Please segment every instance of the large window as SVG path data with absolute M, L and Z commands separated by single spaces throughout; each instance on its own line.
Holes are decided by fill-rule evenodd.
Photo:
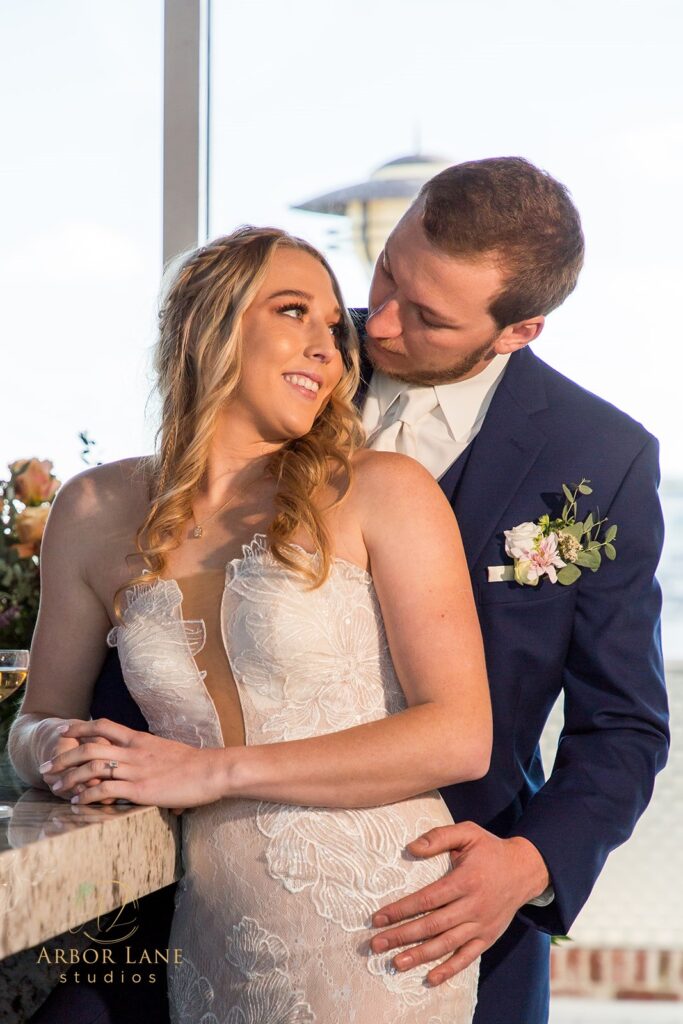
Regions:
M 4 4 L 0 16 L 0 90 L 3 97 L 3 139 L 0 256 L 3 338 L 1 464 L 29 455 L 52 459 L 62 480 L 82 468 L 78 432 L 85 430 L 99 443 L 99 455 L 105 461 L 149 450 L 150 432 L 144 421 L 148 388 L 147 353 L 153 337 L 155 306 L 161 259 L 162 0 L 60 0 L 59 4 L 27 0 L 16 4 Z

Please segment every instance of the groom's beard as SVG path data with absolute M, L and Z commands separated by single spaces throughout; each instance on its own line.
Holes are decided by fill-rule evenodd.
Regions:
M 495 357 L 496 353 L 493 346 L 500 332 L 497 332 L 476 350 L 465 355 L 459 356 L 448 368 L 438 369 L 421 369 L 417 367 L 411 367 L 405 371 L 386 369 L 373 359 L 372 352 L 366 349 L 366 354 L 374 369 L 383 373 L 387 376 L 400 381 L 425 386 L 433 386 L 455 382 L 464 378 L 479 362 L 484 361 L 488 362 Z

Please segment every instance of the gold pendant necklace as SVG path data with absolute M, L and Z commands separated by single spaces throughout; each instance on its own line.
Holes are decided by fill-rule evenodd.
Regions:
M 191 536 L 194 539 L 200 539 L 203 535 L 203 526 L 221 511 L 228 507 L 240 496 L 242 492 L 238 492 L 229 498 L 200 523 L 197 523 L 192 511 L 192 516 L 195 523 Z

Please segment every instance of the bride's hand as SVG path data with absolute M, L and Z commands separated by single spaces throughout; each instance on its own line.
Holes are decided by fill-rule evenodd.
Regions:
M 79 739 L 65 738 L 63 732 L 59 732 L 61 728 L 68 721 L 70 725 L 77 721 L 82 722 L 86 720 L 63 720 L 55 717 L 55 733 L 44 749 L 53 763 L 60 754 L 79 747 Z M 60 787 L 55 793 L 52 786 L 59 778 L 58 772 L 52 772 L 43 771 L 41 766 L 41 771 L 43 779 L 55 796 L 65 799 L 69 799 L 75 792 L 71 789 Z M 94 786 L 101 780 L 97 778 L 91 778 L 87 785 Z M 115 798 L 108 798 L 99 802 L 109 804 L 114 802 Z M 108 739 L 100 737 L 102 744 L 111 744 Z
M 64 790 L 76 791 L 71 801 L 83 804 L 101 802 L 110 799 L 124 799 L 133 803 L 171 808 L 178 812 L 185 808 L 210 803 L 221 797 L 221 748 L 199 748 L 135 730 L 103 718 L 86 722 L 82 721 L 71 723 L 63 737 L 78 740 L 79 745 L 56 755 L 49 769 L 50 776 L 58 774 Z M 113 779 L 107 763 L 110 759 L 118 761 Z

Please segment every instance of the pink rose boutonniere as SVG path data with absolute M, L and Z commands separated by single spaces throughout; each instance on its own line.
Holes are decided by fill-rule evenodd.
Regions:
M 601 566 L 603 552 L 610 561 L 616 558 L 615 539 L 617 535 L 617 525 L 610 525 L 601 541 L 600 532 L 607 519 L 595 519 L 591 512 L 584 521 L 577 520 L 579 495 L 591 495 L 590 480 L 583 479 L 573 491 L 564 483 L 562 487 L 566 501 L 560 518 L 552 519 L 545 513 L 535 523 L 526 522 L 504 532 L 506 553 L 514 559 L 514 579 L 521 585 L 536 586 L 543 575 L 547 575 L 551 583 L 570 585 L 580 577 L 582 567 L 596 572 Z

